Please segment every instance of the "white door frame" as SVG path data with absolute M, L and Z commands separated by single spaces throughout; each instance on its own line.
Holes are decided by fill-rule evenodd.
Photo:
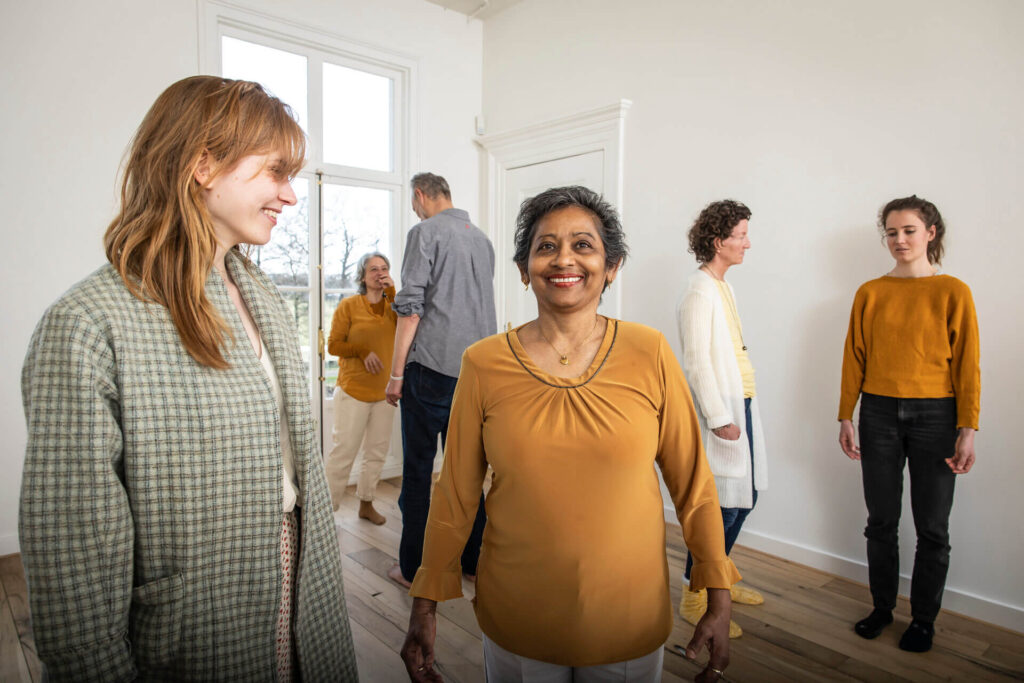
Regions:
M 621 99 L 617 103 L 599 108 L 501 133 L 479 136 L 474 140 L 486 152 L 485 173 L 487 230 L 493 242 L 501 247 L 498 252 L 505 252 L 512 243 L 515 227 L 515 216 L 504 215 L 507 173 L 516 168 L 602 150 L 604 162 L 604 197 L 623 214 L 623 169 L 625 117 L 632 104 L 631 100 Z M 496 265 L 495 282 L 496 306 L 503 312 L 506 299 L 507 269 L 514 266 L 503 259 Z M 614 316 L 622 318 L 621 273 L 611 291 Z

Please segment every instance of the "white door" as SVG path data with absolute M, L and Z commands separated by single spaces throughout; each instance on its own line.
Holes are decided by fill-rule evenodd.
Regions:
M 536 301 L 533 294 L 524 290 L 520 274 L 512 259 L 514 253 L 513 238 L 515 227 L 515 218 L 523 201 L 553 187 L 572 185 L 581 185 L 600 194 L 604 192 L 605 165 L 604 152 L 600 150 L 567 157 L 513 168 L 507 170 L 504 214 L 507 228 L 500 244 L 495 244 L 497 265 L 496 277 L 504 284 L 498 290 L 504 292 L 504 301 L 498 303 L 499 322 L 503 330 L 518 326 L 536 318 L 537 314 Z M 617 317 L 618 311 L 614 310 L 613 299 L 607 293 L 599 310 L 602 314 Z

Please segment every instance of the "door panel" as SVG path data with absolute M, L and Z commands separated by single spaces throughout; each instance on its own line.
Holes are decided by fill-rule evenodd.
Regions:
M 550 188 L 572 185 L 581 185 L 600 194 L 604 192 L 604 151 L 595 151 L 588 153 L 510 169 L 506 176 L 505 213 L 509 227 L 502 244 L 495 245 L 498 266 L 496 275 L 504 284 L 504 300 L 498 307 L 502 328 L 517 327 L 537 317 L 536 299 L 532 293 L 524 290 L 520 274 L 512 259 L 514 251 L 513 240 L 515 220 L 522 202 Z M 602 314 L 612 315 L 603 303 L 599 310 Z

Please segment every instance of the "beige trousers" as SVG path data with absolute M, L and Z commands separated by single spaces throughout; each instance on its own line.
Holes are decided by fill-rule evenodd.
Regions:
M 659 683 L 662 679 L 664 649 L 660 648 L 649 654 L 636 659 L 609 664 L 583 667 L 562 666 L 539 661 L 516 655 L 502 648 L 482 633 L 485 673 L 487 683 Z
M 363 462 L 357 485 L 357 497 L 363 501 L 372 501 L 390 444 L 395 408 L 382 401 L 368 403 L 355 399 L 337 387 L 333 397 L 334 415 L 332 430 L 333 445 L 327 456 L 325 467 L 334 508 L 338 509 L 349 479 L 352 468 L 358 454 L 362 453 Z

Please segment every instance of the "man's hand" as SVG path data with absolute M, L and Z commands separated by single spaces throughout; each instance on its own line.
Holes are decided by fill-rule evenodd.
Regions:
M 392 378 L 389 381 L 385 390 L 385 399 L 389 405 L 397 407 L 398 403 L 402 396 L 402 390 L 404 382 L 404 379 L 396 379 Z

